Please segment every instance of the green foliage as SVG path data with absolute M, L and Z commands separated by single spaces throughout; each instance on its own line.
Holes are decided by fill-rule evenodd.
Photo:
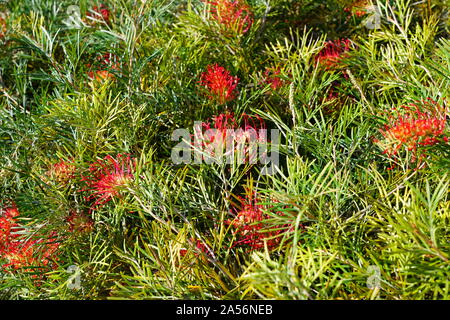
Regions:
M 5 216 L 6 209 L 17 205 L 20 239 L 47 239 L 49 234 L 55 235 L 59 252 L 47 266 L 32 265 L 10 268 L 11 257 L 0 250 L 0 299 L 449 299 L 450 255 L 450 148 L 447 139 L 419 146 L 420 160 L 417 166 L 412 165 L 412 148 L 391 157 L 376 144 L 395 107 L 432 99 L 443 107 L 443 137 L 449 137 L 450 50 L 448 12 L 445 1 L 366 1 L 379 9 L 380 26 L 368 29 L 366 18 L 353 14 L 355 1 L 248 0 L 253 25 L 242 34 L 215 18 L 210 2 L 197 0 L 105 1 L 78 1 L 81 23 L 78 28 L 66 24 L 74 1 L 12 0 L 0 4 L 0 216 Z M 268 129 L 280 130 L 280 163 L 273 175 L 264 175 L 258 163 L 208 164 L 204 163 L 174 164 L 171 157 L 174 129 L 187 128 L 192 135 L 194 124 L 231 111 L 238 121 L 245 119 L 244 114 L 259 115 Z M 199 79 L 208 66 L 217 63 L 239 78 L 236 98 L 221 104 L 209 98 Z M 263 240 L 260 248 L 243 243 L 235 225 L 241 212 L 258 212 L 264 216 L 257 234 Z M 319 58 L 332 40 L 349 39 L 350 46 L 336 62 L 323 63 Z M 128 154 L 133 160 L 108 172 L 99 170 L 98 164 Z M 96 170 L 119 185 L 117 189 L 89 183 Z M 275 72 L 280 86 L 272 86 L 268 71 Z M 107 19 L 93 8 L 109 8 Z M 380 272 L 375 285 L 371 285 L 374 268 Z M 33 263 L 45 261 L 43 251 Z M 73 288 L 74 279 L 80 279 L 80 288 Z M 7 30 L 2 38 L 2 18 Z M 258 223 L 247 224 L 251 231 Z

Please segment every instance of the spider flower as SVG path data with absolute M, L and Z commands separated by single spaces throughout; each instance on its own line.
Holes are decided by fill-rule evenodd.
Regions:
M 235 76 L 231 76 L 230 72 L 223 67 L 222 67 L 217 64 L 207 66 L 207 71 L 203 72 L 200 79 L 199 83 L 207 90 L 209 99 L 216 100 L 219 104 L 223 104 L 234 99 L 236 96 L 236 88 L 239 82 L 239 78 Z
M 247 3 L 243 0 L 219 0 L 215 1 L 205 1 L 211 5 L 211 13 L 214 19 L 222 26 L 222 30 L 228 35 L 236 34 L 238 35 L 245 34 L 251 27 L 253 23 L 253 15 L 250 8 Z
M 344 11 L 356 17 L 356 18 L 360 18 L 363 17 L 368 14 L 367 9 L 370 5 L 370 2 L 367 0 L 360 0 L 354 2 L 348 7 L 345 8 Z
M 15 204 L 11 204 L 13 205 L 9 207 L 0 211 L 0 255 L 6 251 L 11 244 L 14 239 L 18 237 L 18 234 L 14 232 L 19 230 L 20 228 L 16 220 L 16 217 L 19 216 L 19 212 Z
M 91 81 L 102 82 L 109 80 L 115 80 L 115 75 L 111 71 L 120 71 L 120 64 L 117 62 L 113 62 L 118 59 L 111 53 L 106 53 L 106 54 L 98 56 L 93 66 L 90 64 L 87 65 L 88 68 L 95 69 L 88 72 L 88 77 Z
M 50 167 L 46 174 L 48 178 L 54 179 L 56 182 L 64 184 L 75 178 L 75 174 L 76 168 L 74 164 L 73 163 L 62 160 L 58 162 L 50 166 Z
M 100 4 L 100 6 L 93 6 L 91 10 L 87 14 L 88 21 L 92 24 L 95 25 L 99 20 L 104 22 L 108 24 L 110 21 L 110 12 L 109 8 L 105 5 L 104 4 Z
M 282 79 L 280 77 L 281 70 L 276 68 L 267 68 L 265 72 L 264 73 L 264 82 L 265 84 L 269 84 L 272 89 L 272 90 L 276 90 L 284 86 L 286 82 Z
M 5 271 L 9 267 L 15 270 L 27 267 L 46 267 L 50 266 L 50 261 L 55 259 L 54 255 L 59 247 L 59 243 L 49 239 L 55 235 L 51 234 L 49 237 L 29 238 L 24 239 L 17 231 L 22 231 L 23 229 L 19 224 L 15 218 L 20 215 L 17 207 L 13 204 L 12 206 L 6 209 L 2 210 L 0 218 L 0 259 L 4 260 L 7 262 L 1 266 Z M 35 271 L 33 268 L 31 271 Z
M 89 175 L 83 177 L 82 180 L 86 182 L 87 188 L 81 191 L 89 191 L 92 193 L 84 199 L 88 201 L 94 200 L 91 211 L 97 206 L 101 206 L 115 198 L 119 198 L 122 196 L 122 192 L 133 182 L 134 178 L 135 161 L 128 155 L 117 154 L 116 159 L 108 155 L 103 159 L 91 164 L 89 171 Z
M 375 139 L 374 141 L 379 147 L 383 149 L 383 153 L 392 156 L 397 155 L 402 149 L 411 152 L 412 156 L 411 161 L 415 162 L 419 156 L 424 158 L 425 154 L 418 154 L 419 148 L 444 142 L 448 142 L 448 138 L 445 134 L 446 120 L 446 110 L 435 101 L 429 99 L 421 103 L 421 107 L 415 104 L 411 104 L 408 106 L 402 106 L 393 110 L 396 116 L 390 117 L 389 122 L 380 131 L 382 135 L 383 139 Z
M 269 250 L 274 249 L 280 242 L 281 228 L 268 227 L 266 220 L 271 216 L 264 212 L 266 208 L 262 205 L 258 203 L 262 201 L 254 193 L 250 193 L 244 198 L 240 197 L 240 209 L 233 209 L 237 212 L 234 219 L 225 221 L 225 223 L 233 228 L 233 234 L 237 236 L 237 241 L 234 242 L 233 246 L 247 246 L 254 250 L 263 249 L 266 245 Z
M 347 52 L 351 50 L 351 41 L 348 39 L 341 39 L 343 40 L 328 41 L 325 46 L 318 54 L 315 58 L 317 62 L 327 70 L 333 70 L 339 68 L 340 65 L 343 59 L 347 56 Z
M 7 28 L 5 18 L 4 20 L 1 16 L 0 19 L 0 40 L 5 37 L 6 31 L 7 33 Z
M 68 222 L 69 232 L 73 233 L 74 232 L 78 234 L 85 233 L 87 233 L 93 230 L 93 225 L 94 227 L 93 221 L 86 215 L 82 213 L 79 213 L 75 211 L 71 211 L 69 216 L 66 219 L 67 224 Z

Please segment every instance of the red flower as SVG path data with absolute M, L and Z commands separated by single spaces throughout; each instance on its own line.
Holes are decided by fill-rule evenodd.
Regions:
M 109 23 L 110 14 L 110 10 L 109 9 L 106 5 L 102 4 L 99 6 L 101 7 L 95 6 L 87 13 L 87 17 L 91 17 L 92 18 L 88 20 L 93 22 L 93 24 L 96 24 L 96 20 L 102 19 L 105 23 Z
M 90 175 L 84 177 L 81 179 L 87 183 L 87 189 L 81 190 L 84 191 L 90 190 L 93 193 L 85 198 L 88 201 L 95 199 L 95 201 L 91 208 L 92 211 L 95 206 L 100 206 L 113 199 L 121 196 L 121 192 L 134 180 L 134 175 L 135 163 L 129 155 L 118 154 L 115 160 L 112 156 L 107 156 L 103 159 L 98 161 L 91 165 L 89 169 Z
M 366 15 L 367 15 L 367 8 L 370 4 L 369 1 L 365 0 L 360 0 L 362 1 L 356 1 L 351 4 L 350 7 L 345 8 L 344 11 L 350 13 L 350 14 L 355 16 L 358 18 L 360 18 Z
M 281 70 L 276 68 L 267 68 L 264 74 L 264 81 L 266 84 L 270 84 L 270 85 L 273 90 L 277 90 L 285 85 L 285 81 L 282 79 L 280 77 Z
M 388 124 L 383 127 L 380 131 L 384 139 L 380 140 L 373 141 L 385 150 L 382 152 L 390 156 L 396 155 L 403 147 L 412 152 L 412 162 L 416 161 L 418 148 L 422 146 L 427 146 L 437 144 L 441 142 L 448 142 L 448 137 L 443 133 L 446 125 L 446 110 L 436 102 L 428 98 L 427 101 L 423 101 L 421 107 L 411 103 L 410 106 L 402 106 L 393 110 L 397 117 L 391 117 Z
M 33 266 L 34 267 L 48 267 L 51 260 L 57 259 L 53 256 L 59 247 L 59 243 L 51 240 L 48 238 L 31 238 L 22 239 L 20 234 L 16 232 L 23 230 L 23 229 L 15 219 L 19 214 L 17 208 L 15 205 L 2 211 L 2 215 L 0 217 L 0 258 L 8 262 L 1 267 L 4 269 L 11 267 L 15 270 L 21 268 Z M 51 237 L 55 236 L 53 233 Z
M 65 184 L 66 183 L 72 179 L 74 179 L 75 175 L 76 168 L 74 164 L 63 160 L 62 160 L 57 163 L 52 165 L 47 172 L 47 176 L 51 178 L 56 180 L 57 182 Z
M 94 63 L 95 69 L 88 72 L 88 78 L 98 82 L 102 82 L 109 79 L 113 80 L 115 77 L 115 75 L 109 71 L 113 70 L 117 71 L 120 70 L 120 63 L 113 61 L 118 59 L 110 53 L 105 54 L 97 57 L 97 61 Z M 89 63 L 86 67 L 90 68 L 92 67 Z
M 234 209 L 237 213 L 234 219 L 225 221 L 226 224 L 230 225 L 235 229 L 233 233 L 237 236 L 237 240 L 232 246 L 249 246 L 252 250 L 256 250 L 264 248 L 266 244 L 269 250 L 273 249 L 279 244 L 281 239 L 280 235 L 282 231 L 280 227 L 269 227 L 265 220 L 271 217 L 264 212 L 264 206 L 258 203 L 262 201 L 254 194 L 250 193 L 244 198 L 240 197 L 240 209 Z
M 189 240 L 196 245 L 195 246 L 196 250 L 194 251 L 194 255 L 197 256 L 199 255 L 199 252 L 201 252 L 209 255 L 208 249 L 207 248 L 202 241 L 198 239 L 196 240 L 192 238 Z M 180 251 L 180 254 L 183 258 L 188 253 L 188 249 L 182 248 Z
M 69 226 L 69 230 L 70 232 L 83 233 L 92 231 L 93 227 L 93 222 L 89 217 L 84 214 L 76 212 L 77 211 L 72 211 L 68 217 L 67 216 L 66 220 Z
M 0 210 L 0 257 L 5 251 L 7 251 L 13 240 L 19 236 L 16 232 L 20 230 L 18 223 L 17 225 L 16 217 L 19 216 L 19 212 L 15 204 L 13 202 L 12 206 L 2 210 Z
M 223 31 L 228 34 L 232 33 L 235 34 L 245 34 L 251 27 L 253 23 L 253 15 L 249 7 L 244 0 L 219 0 L 215 1 L 205 1 L 212 5 L 211 13 L 214 19 L 223 27 Z
M 346 53 L 351 49 L 351 41 L 348 39 L 344 39 L 342 40 L 328 41 L 323 49 L 318 54 L 315 59 L 320 65 L 324 66 L 326 70 L 335 69 L 338 67 L 342 60 L 346 57 Z
M 239 81 L 239 77 L 231 76 L 229 71 L 222 67 L 217 64 L 212 65 L 208 65 L 207 71 L 202 73 L 200 83 L 203 86 L 208 90 L 210 99 L 214 99 L 221 104 L 223 104 L 234 99 L 236 96 L 236 91 L 235 91 Z
M 1 16 L 0 18 L 0 40 L 4 37 L 7 31 L 6 21 Z

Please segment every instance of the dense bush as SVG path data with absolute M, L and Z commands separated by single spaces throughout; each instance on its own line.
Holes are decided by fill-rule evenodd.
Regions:
M 79 1 L 9 0 L 0 3 L 0 295 L 6 299 L 450 299 L 450 173 L 449 122 L 450 50 L 448 7 L 445 1 L 376 0 L 372 1 L 328 0 L 129 0 Z M 273 161 L 278 154 L 279 162 L 272 172 L 260 162 L 251 162 L 252 145 L 240 150 L 245 162 L 220 152 L 232 150 L 251 136 Z M 180 144 L 192 151 L 189 158 L 175 160 Z M 176 136 L 177 129 L 189 130 L 184 143 Z M 278 146 L 279 154 L 269 150 Z

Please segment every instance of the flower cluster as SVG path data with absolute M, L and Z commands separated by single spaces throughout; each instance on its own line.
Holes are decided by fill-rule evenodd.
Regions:
M 95 207 L 103 205 L 115 198 L 120 198 L 123 190 L 127 188 L 134 179 L 135 161 L 128 155 L 119 154 L 114 158 L 108 155 L 108 156 L 92 164 L 89 169 L 89 175 L 83 176 L 82 180 L 87 184 L 87 188 L 82 190 L 92 192 L 84 199 L 87 201 L 95 200 L 91 208 L 91 212 Z
M 267 68 L 265 72 L 264 73 L 264 80 L 265 84 L 269 84 L 272 89 L 272 90 L 276 90 L 284 86 L 286 82 L 282 79 L 280 77 L 281 70 L 277 68 Z
M 69 216 L 65 219 L 68 224 L 69 228 L 69 232 L 73 233 L 74 232 L 78 234 L 82 233 L 86 233 L 92 231 L 94 226 L 94 225 L 93 221 L 89 217 L 82 213 L 77 212 L 75 210 L 71 211 Z
M 18 208 L 14 205 L 1 211 L 0 220 L 0 258 L 8 262 L 2 265 L 3 270 L 10 267 L 14 270 L 21 268 L 33 267 L 31 271 L 36 271 L 35 268 L 50 267 L 56 268 L 55 264 L 51 264 L 52 260 L 57 260 L 56 253 L 60 245 L 59 242 L 50 239 L 55 238 L 55 234 L 51 234 L 48 238 L 29 238 L 23 239 L 20 235 L 19 231 L 23 231 L 23 229 L 19 224 L 16 219 L 19 215 Z
M 198 239 L 196 240 L 193 238 L 191 238 L 190 241 L 191 243 L 195 244 L 194 256 L 199 256 L 199 252 L 209 255 L 208 249 L 202 241 Z M 184 258 L 189 251 L 189 250 L 185 248 L 181 248 L 183 249 L 180 249 L 180 255 Z
M 433 145 L 442 142 L 448 142 L 448 138 L 444 133 L 446 122 L 446 113 L 444 108 L 435 101 L 429 99 L 426 101 L 422 102 L 420 107 L 414 103 L 407 106 L 402 106 L 393 110 L 397 117 L 391 117 L 388 123 L 380 131 L 383 137 L 382 141 L 375 138 L 375 142 L 384 150 L 383 153 L 392 156 L 397 155 L 402 148 L 411 152 L 412 156 L 411 162 L 417 161 L 418 151 L 418 147 Z
M 344 11 L 358 18 L 364 17 L 368 12 L 367 13 L 367 8 L 370 4 L 371 3 L 367 0 L 361 0 L 353 2 L 348 8 L 347 6 L 344 10 Z
M 95 25 L 99 20 L 104 22 L 108 24 L 110 21 L 110 12 L 109 8 L 105 5 L 104 4 L 100 4 L 100 6 L 95 6 L 86 14 L 88 21 Z
M 239 82 L 239 78 L 235 76 L 231 76 L 230 72 L 223 67 L 222 67 L 217 64 L 207 66 L 207 71 L 202 73 L 199 83 L 208 91 L 208 95 L 210 99 L 216 100 L 218 103 L 223 104 L 234 99 L 236 96 L 236 88 Z
M 221 25 L 224 32 L 229 33 L 240 35 L 241 34 L 245 34 L 251 27 L 253 23 L 253 15 L 249 7 L 244 0 L 218 0 L 214 1 L 205 1 L 212 6 L 211 13 L 214 19 Z
M 346 56 L 347 52 L 351 50 L 352 44 L 349 39 L 341 39 L 333 41 L 328 41 L 325 46 L 318 54 L 315 59 L 321 65 L 327 70 L 332 70 L 337 69 L 342 61 Z
M 247 246 L 254 250 L 262 249 L 266 245 L 269 250 L 275 248 L 280 242 L 281 228 L 268 227 L 267 223 L 265 222 L 270 216 L 263 211 L 266 209 L 263 205 L 259 204 L 261 201 L 254 193 L 246 194 L 246 198 L 240 197 L 240 209 L 235 209 L 236 214 L 234 219 L 225 221 L 225 223 L 233 227 L 233 234 L 237 236 L 237 241 L 234 242 L 233 246 Z
M 242 116 L 244 125 L 240 125 L 235 118 L 233 113 L 223 113 L 213 117 L 211 122 L 203 122 L 201 125 L 194 128 L 194 148 L 201 149 L 206 156 L 219 161 L 224 157 L 230 157 L 234 160 L 238 159 L 243 162 L 247 160 L 251 163 L 255 160 L 256 154 L 256 149 L 259 144 L 266 142 L 266 135 L 261 133 L 261 129 L 265 129 L 265 122 L 259 117 L 252 117 L 245 114 Z
M 64 184 L 68 183 L 71 180 L 75 178 L 75 174 L 76 168 L 74 164 L 73 163 L 62 160 L 58 162 L 50 166 L 50 167 L 46 174 L 47 176 L 48 177 L 54 180 L 59 183 Z
M 87 65 L 88 68 L 93 68 L 95 69 L 88 72 L 88 78 L 93 81 L 102 82 L 109 79 L 113 80 L 115 77 L 111 70 L 115 70 L 116 71 L 120 70 L 120 66 L 118 62 L 114 62 L 114 60 L 118 60 L 110 53 L 106 53 L 106 54 L 99 56 L 96 61 L 95 66 Z
M 6 31 L 7 33 L 7 28 L 5 18 L 4 20 L 1 16 L 0 19 L 0 40 L 5 37 Z

